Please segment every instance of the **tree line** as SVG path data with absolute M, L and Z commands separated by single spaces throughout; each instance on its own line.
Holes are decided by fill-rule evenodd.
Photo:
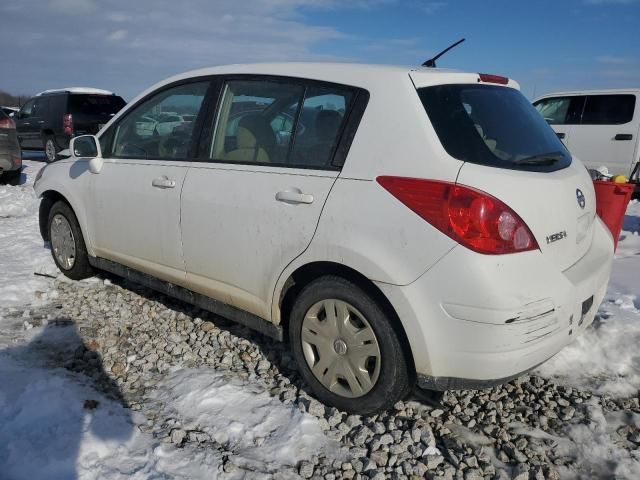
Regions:
M 13 95 L 7 92 L 0 90 L 0 105 L 4 106 L 8 106 L 21 107 L 25 102 L 32 97 L 28 95 Z

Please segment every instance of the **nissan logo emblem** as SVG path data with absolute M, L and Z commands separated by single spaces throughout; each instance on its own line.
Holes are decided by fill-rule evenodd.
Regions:
M 578 204 L 583 210 L 585 207 L 586 202 L 585 201 L 585 197 L 583 193 L 580 189 L 576 189 L 576 196 Z

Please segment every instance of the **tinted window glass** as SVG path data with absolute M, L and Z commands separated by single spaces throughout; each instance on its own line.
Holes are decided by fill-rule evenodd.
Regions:
M 116 124 L 112 152 L 113 156 L 131 158 L 174 159 L 186 159 L 190 151 L 195 120 L 200 110 L 204 97 L 209 86 L 209 82 L 200 82 L 182 85 L 165 90 L 145 101 L 127 114 L 124 119 Z
M 630 122 L 633 117 L 635 106 L 635 95 L 589 95 L 587 97 L 583 115 L 582 116 L 582 124 L 611 125 L 622 124 Z
M 84 113 L 94 115 L 112 115 L 116 113 L 125 106 L 125 102 L 120 96 L 106 95 L 94 95 L 74 94 L 69 97 L 69 105 L 70 113 Z
M 255 81 L 230 81 L 226 83 L 218 115 L 212 146 L 210 150 L 210 159 L 226 162 L 269 164 L 285 164 L 289 155 L 295 119 L 304 93 L 303 85 L 257 80 Z
M 571 157 L 554 132 L 530 103 L 519 91 L 509 88 L 485 85 L 463 84 L 459 85 L 442 85 L 419 89 L 419 94 L 426 111 L 443 146 L 450 155 L 460 160 L 497 167 L 544 171 L 562 168 L 570 164 Z
M 569 97 L 561 97 L 544 99 L 536 102 L 534 106 L 548 123 L 552 125 L 573 124 L 579 124 L 583 109 L 585 96 L 571 96 Z
M 290 163 L 301 166 L 316 167 L 325 167 L 330 165 L 338 143 L 343 126 L 347 110 L 352 98 L 352 93 L 338 87 L 314 87 L 307 88 L 300 121 L 296 132 L 296 136 Z
M 536 108 L 546 121 L 550 124 L 564 124 L 570 104 L 570 98 L 566 97 L 561 98 L 553 98 L 541 100 L 535 104 Z
M 27 118 L 31 116 L 32 116 L 32 112 L 34 103 L 34 100 L 30 100 L 24 104 L 19 113 L 19 118 Z
M 43 117 L 47 114 L 49 102 L 49 99 L 45 97 L 40 97 L 35 99 L 31 113 L 31 116 Z

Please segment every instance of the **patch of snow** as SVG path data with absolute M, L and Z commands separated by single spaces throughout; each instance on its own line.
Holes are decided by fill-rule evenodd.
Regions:
M 536 372 L 541 375 L 552 378 L 565 384 L 591 390 L 596 393 L 624 397 L 636 395 L 640 387 L 640 212 L 640 203 L 636 200 L 629 204 L 626 214 L 624 227 L 615 257 L 611 278 L 606 296 L 598 311 L 595 323 L 573 342 L 552 359 L 541 366 Z
M 37 300 L 35 296 L 36 292 L 45 292 L 51 288 L 51 279 L 34 275 L 34 271 L 55 276 L 59 273 L 51 257 L 50 251 L 45 247 L 39 231 L 38 218 L 39 201 L 33 190 L 33 180 L 37 172 L 45 164 L 26 160 L 24 163 L 23 178 L 26 174 L 26 182 L 16 186 L 0 184 L 0 255 L 2 262 L 0 280 L 0 310 L 7 307 L 30 304 Z
M 280 400 L 271 396 L 260 385 L 243 382 L 233 375 L 206 368 L 192 369 L 179 368 L 171 371 L 154 392 L 154 398 L 174 410 L 174 415 L 182 419 L 184 428 L 205 432 L 218 443 L 235 453 L 234 463 L 242 467 L 264 471 L 276 471 L 280 465 L 294 466 L 300 461 L 315 455 L 325 454 L 338 455 L 339 445 L 325 437 L 316 418 L 299 410 L 296 406 L 283 404 Z

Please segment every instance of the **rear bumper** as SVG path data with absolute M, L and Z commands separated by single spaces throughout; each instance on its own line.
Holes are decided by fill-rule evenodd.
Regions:
M 576 264 L 561 273 L 540 251 L 498 256 L 481 255 L 458 246 L 415 282 L 406 286 L 378 285 L 394 306 L 405 328 L 411 346 L 420 386 L 432 389 L 483 388 L 506 382 L 534 368 L 553 356 L 591 324 L 606 291 L 613 255 L 613 242 L 608 230 L 598 219 L 595 223 L 591 248 Z

